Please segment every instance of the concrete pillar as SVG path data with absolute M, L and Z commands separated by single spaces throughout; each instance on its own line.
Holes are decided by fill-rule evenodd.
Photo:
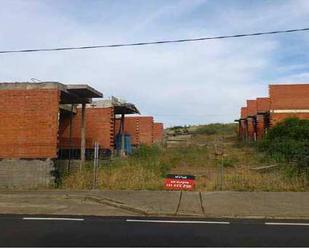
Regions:
M 263 114 L 258 114 L 256 120 L 256 128 L 257 136 L 257 140 L 261 140 L 264 136 L 265 132 L 265 118 Z
M 238 124 L 238 138 L 241 139 L 242 135 L 242 129 L 241 122 L 239 119 Z
M 240 139 L 244 142 L 246 142 L 247 136 L 247 125 L 246 120 L 242 119 L 240 121 Z
M 84 103 L 82 104 L 81 115 L 81 154 L 80 156 L 81 160 L 80 164 L 80 168 L 81 170 L 85 162 L 86 139 L 86 131 L 85 118 L 86 104 Z
M 125 116 L 123 113 L 121 116 L 121 146 L 120 155 L 121 157 L 125 156 Z
M 253 117 L 249 117 L 248 119 L 247 117 L 247 127 L 248 141 L 255 141 L 256 134 L 255 125 L 255 121 Z
M 68 172 L 70 172 L 71 166 L 71 162 L 72 146 L 72 130 L 73 112 L 74 106 L 72 103 L 71 105 L 70 119 L 69 126 L 69 153 L 68 168 Z

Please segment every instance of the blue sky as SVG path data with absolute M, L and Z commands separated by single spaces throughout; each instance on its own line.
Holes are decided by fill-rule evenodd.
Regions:
M 268 83 L 300 82 L 309 82 L 308 63 L 309 32 L 292 34 L 180 44 L 127 48 L 58 52 L 48 52 L 32 54 L 6 54 L 0 56 L 0 81 L 29 81 L 34 78 L 44 81 L 58 81 L 66 83 L 88 83 L 103 92 L 106 97 L 114 95 L 136 104 L 144 115 L 153 115 L 157 121 L 164 122 L 167 126 L 216 122 L 231 122 L 239 116 L 239 110 L 247 99 L 268 95 Z M 179 0 L 160 1 L 140 0 L 86 1 L 78 0 L 28 1 L 1 0 L 0 19 L 0 50 L 66 46 L 73 46 L 146 41 L 220 35 L 305 27 L 309 26 L 309 1 L 305 0 L 252 1 Z

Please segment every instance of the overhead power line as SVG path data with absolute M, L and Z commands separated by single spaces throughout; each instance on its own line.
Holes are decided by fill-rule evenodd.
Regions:
M 101 45 L 85 46 L 69 47 L 47 48 L 31 49 L 9 50 L 4 50 L 0 51 L 0 54 L 17 53 L 21 53 L 44 52 L 58 51 L 75 50 L 95 49 L 104 48 L 109 48 L 128 47 L 141 46 L 152 45 L 156 45 L 172 43 L 196 42 L 200 41 L 213 40 L 223 39 L 236 38 L 269 35 L 287 33 L 309 31 L 309 28 L 297 28 L 299 29 L 294 29 L 282 30 L 262 32 L 252 33 L 240 34 L 220 36 L 206 37 L 193 38 L 183 39 L 170 40 L 152 41 L 148 42 L 126 43 L 113 44 Z

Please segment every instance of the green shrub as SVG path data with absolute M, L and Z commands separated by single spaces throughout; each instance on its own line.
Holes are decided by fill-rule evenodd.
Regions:
M 264 139 L 258 144 L 258 148 L 262 151 L 266 152 L 271 158 L 278 162 L 287 162 L 294 166 L 291 168 L 296 171 L 300 174 L 305 171 L 309 171 L 309 120 L 303 120 L 296 118 L 289 118 L 279 123 L 269 130 Z M 290 167 L 287 171 L 291 171 Z
M 140 147 L 135 150 L 134 151 L 132 157 L 132 158 L 139 159 L 152 159 L 158 157 L 158 156 L 161 152 L 161 149 L 159 145 L 153 144 L 155 145 L 150 146 L 146 145 L 140 145 Z
M 222 134 L 231 134 L 235 133 L 236 127 L 236 125 L 234 124 L 228 124 L 216 123 L 212 123 L 214 124 L 203 125 L 198 127 L 194 132 L 194 134 L 203 134 L 207 135 Z
M 238 161 L 236 158 L 224 158 L 222 162 L 223 163 L 223 167 L 234 167 L 235 165 Z

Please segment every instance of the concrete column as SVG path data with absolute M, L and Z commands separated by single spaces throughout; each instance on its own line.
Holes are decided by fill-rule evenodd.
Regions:
M 242 119 L 240 121 L 240 129 L 241 133 L 240 137 L 243 142 L 246 142 L 247 138 L 247 124 L 246 120 Z
M 255 133 L 255 125 L 254 118 L 250 117 L 248 117 L 247 120 L 248 124 L 247 125 L 248 137 L 248 141 L 254 141 L 255 139 L 256 134 Z
M 71 162 L 72 146 L 72 129 L 73 113 L 74 106 L 72 103 L 71 105 L 70 119 L 69 126 L 69 153 L 68 168 L 68 172 L 70 172 L 71 166 Z
M 124 128 L 125 124 L 125 116 L 123 113 L 121 116 L 121 145 L 120 156 L 123 156 L 121 157 L 125 156 L 125 126 Z
M 238 138 L 240 139 L 242 136 L 242 129 L 241 122 L 239 119 L 238 124 Z
M 85 162 L 86 139 L 86 135 L 85 133 L 86 127 L 85 122 L 86 124 L 85 119 L 86 104 L 84 103 L 82 104 L 81 117 L 81 156 L 80 154 L 81 160 L 80 164 L 80 168 L 81 170 Z
M 257 139 L 260 140 L 264 137 L 265 131 L 265 120 L 264 115 L 260 114 L 258 114 L 257 117 L 257 122 L 256 126 L 257 134 Z

